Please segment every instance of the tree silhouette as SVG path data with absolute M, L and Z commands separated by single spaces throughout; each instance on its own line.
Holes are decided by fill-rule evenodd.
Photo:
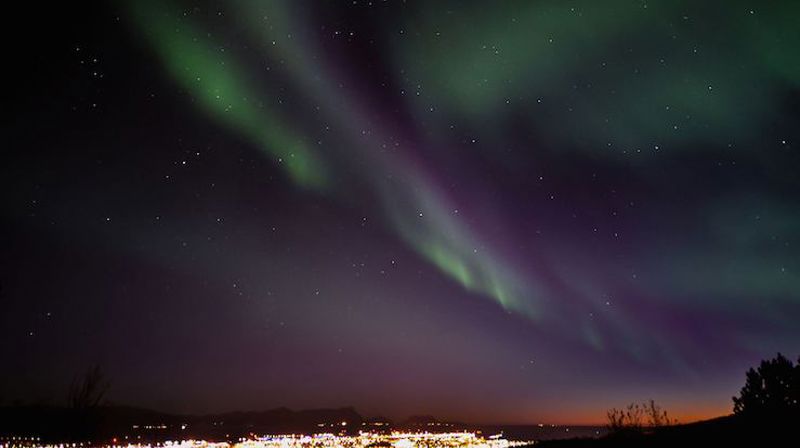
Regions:
M 69 416 L 70 422 L 67 436 L 73 441 L 89 441 L 95 436 L 99 421 L 102 401 L 110 384 L 106 379 L 99 365 L 91 366 L 81 377 L 75 377 L 69 389 L 67 400 L 70 409 Z
M 99 365 L 95 365 L 88 370 L 84 375 L 82 379 L 75 378 L 70 387 L 68 397 L 68 403 L 71 408 L 76 409 L 90 409 L 98 406 L 102 400 L 109 386 L 109 382 L 106 379 Z
M 752 368 L 747 371 L 745 384 L 741 389 L 739 397 L 733 397 L 735 414 L 751 417 L 768 418 L 781 418 L 800 415 L 800 360 L 796 366 L 788 359 L 778 352 L 777 357 L 769 360 L 762 360 L 757 370 Z

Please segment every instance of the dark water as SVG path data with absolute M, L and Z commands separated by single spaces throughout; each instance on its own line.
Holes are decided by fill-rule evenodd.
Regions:
M 596 438 L 606 434 L 607 430 L 604 426 L 553 426 L 547 425 L 543 426 L 533 425 L 505 425 L 503 426 L 483 426 L 475 429 L 480 429 L 485 437 L 495 434 L 502 433 L 504 438 L 512 441 L 527 440 L 548 440 L 580 437 L 581 438 Z

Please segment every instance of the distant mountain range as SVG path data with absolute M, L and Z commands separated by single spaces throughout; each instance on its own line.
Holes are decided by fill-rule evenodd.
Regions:
M 0 408 L 0 441 L 9 437 L 37 437 L 44 441 L 105 441 L 115 439 L 119 442 L 158 441 L 191 438 L 202 438 L 208 440 L 235 440 L 241 437 L 263 434 L 320 433 L 355 433 L 361 430 L 388 430 L 394 428 L 416 429 L 433 427 L 444 429 L 457 424 L 442 422 L 431 416 L 415 416 L 397 424 L 383 417 L 363 418 L 353 407 L 293 411 L 284 407 L 262 411 L 244 411 L 204 415 L 181 415 L 164 413 L 147 409 L 123 406 L 102 406 L 83 410 L 49 406 L 14 406 Z

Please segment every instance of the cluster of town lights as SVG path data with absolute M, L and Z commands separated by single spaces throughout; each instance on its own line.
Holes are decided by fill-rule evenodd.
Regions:
M 496 435 L 486 438 L 473 432 L 456 432 L 444 433 L 422 432 L 402 432 L 380 433 L 361 432 L 357 435 L 347 435 L 321 434 L 307 435 L 297 434 L 262 436 L 249 439 L 241 439 L 236 443 L 220 442 L 210 442 L 202 440 L 184 440 L 175 442 L 171 441 L 155 444 L 111 444 L 98 446 L 98 448 L 513 448 L 532 443 L 523 441 L 509 441 L 500 435 Z M 0 441 L 0 448 L 72 448 L 76 444 L 41 444 L 32 439 Z

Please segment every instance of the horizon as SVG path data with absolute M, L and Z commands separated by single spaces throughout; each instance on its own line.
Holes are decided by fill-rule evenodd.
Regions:
M 681 422 L 697 421 L 730 414 L 750 368 L 780 352 L 796 360 L 800 341 L 800 94 L 800 33 L 789 18 L 800 15 L 799 2 L 691 1 L 470 1 L 94 0 L 76 5 L 11 5 L 9 16 L 32 32 L 10 37 L 7 137 L 0 165 L 0 355 L 14 368 L 0 369 L 0 404 L 65 402 L 88 370 L 97 365 L 108 385 L 103 399 L 164 412 L 196 415 L 224 409 L 326 409 L 346 403 L 364 414 L 401 418 L 422 413 L 455 421 L 603 425 L 608 410 L 652 399 Z
M 283 406 L 247 409 L 235 409 L 213 412 L 191 413 L 170 411 L 130 405 L 111 401 L 101 403 L 98 408 L 116 408 L 155 412 L 161 414 L 178 417 L 205 417 L 241 413 L 265 413 L 284 410 L 294 413 L 321 411 L 339 411 L 352 410 L 365 420 L 386 419 L 394 425 L 403 426 L 409 424 L 409 421 L 420 418 L 432 418 L 443 424 L 451 425 L 463 425 L 467 427 L 503 427 L 522 426 L 591 427 L 607 427 L 608 423 L 604 418 L 595 422 L 556 421 L 514 422 L 495 422 L 462 420 L 423 412 L 415 413 L 396 418 L 381 414 L 369 414 L 360 412 L 358 408 L 351 406 L 343 406 L 295 409 Z M 700 422 L 733 415 L 732 410 L 724 413 L 716 414 L 674 415 L 670 414 L 670 418 L 675 418 L 678 424 L 686 424 Z M 69 409 L 69 405 L 46 403 L 22 403 L 20 404 L 0 404 L 0 407 L 51 407 Z

